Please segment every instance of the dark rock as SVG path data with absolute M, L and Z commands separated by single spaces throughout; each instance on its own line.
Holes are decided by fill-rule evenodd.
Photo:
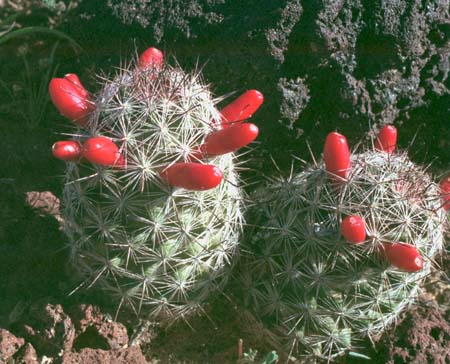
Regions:
M 382 337 L 377 346 L 382 351 L 386 353 L 386 359 L 383 363 L 390 364 L 402 363 L 417 364 L 429 363 L 438 364 L 446 364 L 450 363 L 450 311 L 445 312 L 440 309 L 436 302 L 430 296 L 430 300 L 421 300 L 418 306 L 408 312 L 403 316 L 403 320 L 392 330 Z
M 294 80 L 288 80 L 284 78 L 281 78 L 277 86 L 282 94 L 282 102 L 280 110 L 281 116 L 290 123 L 286 126 L 291 130 L 296 129 L 299 137 L 303 132 L 301 128 L 295 128 L 294 124 L 298 119 L 300 114 L 307 105 L 310 99 L 309 90 L 304 79 L 298 78 Z
M 123 349 L 106 351 L 99 349 L 92 349 L 88 348 L 82 349 L 79 353 L 75 352 L 66 352 L 63 356 L 60 363 L 63 364 L 103 364 L 107 363 L 122 364 L 146 364 L 147 362 L 139 348 L 135 347 L 131 347 Z
M 214 11 L 217 5 L 223 4 L 226 0 L 206 1 L 192 0 L 179 2 L 175 1 L 159 0 L 150 2 L 141 0 L 130 2 L 112 0 L 108 0 L 108 4 L 115 15 L 122 19 L 124 23 L 129 24 L 136 22 L 145 28 L 149 27 L 153 30 L 156 41 L 159 42 L 164 36 L 166 31 L 176 29 L 187 38 L 197 35 L 192 30 L 193 25 L 199 25 L 204 26 L 208 24 L 216 24 L 221 22 L 223 18 L 222 13 Z
M 25 342 L 23 338 L 18 338 L 8 331 L 0 328 L 0 363 L 8 361 L 24 344 Z
M 162 40 L 183 61 L 199 56 L 208 63 L 204 70 L 207 79 L 215 85 L 221 93 L 248 88 L 259 88 L 265 95 L 266 102 L 258 116 L 258 124 L 261 128 L 260 142 L 271 152 L 276 151 L 279 144 L 283 146 L 277 159 L 289 154 L 287 149 L 296 154 L 306 150 L 306 144 L 295 141 L 302 132 L 304 142 L 308 141 L 315 155 L 321 154 L 322 140 L 329 131 L 337 129 L 347 135 L 353 144 L 369 131 L 375 131 L 384 124 L 393 123 L 399 126 L 399 147 L 407 148 L 418 129 L 420 134 L 414 147 L 421 150 L 419 156 L 440 154 L 440 163 L 447 166 L 450 156 L 447 152 L 449 144 L 437 140 L 450 140 L 450 130 L 445 126 L 450 112 L 440 106 L 450 100 L 449 62 L 450 52 L 450 8 L 447 1 L 400 0 L 393 2 L 377 0 L 327 1 L 313 1 L 289 0 L 273 2 L 224 0 L 161 1 L 155 2 L 110 0 L 109 5 L 120 18 L 128 20 L 133 19 L 144 26 L 153 27 L 153 39 L 158 41 Z M 281 120 L 288 128 L 283 130 L 274 120 Z M 426 119 L 425 114 L 436 116 Z M 212 17 L 217 21 L 208 21 Z
M 280 9 L 279 15 L 277 14 L 278 21 L 274 27 L 269 28 L 264 32 L 270 49 L 270 53 L 278 62 L 283 63 L 284 61 L 284 52 L 287 50 L 289 42 L 289 37 L 294 27 L 299 22 L 302 12 L 301 0 L 296 0 L 292 1 L 287 1 Z

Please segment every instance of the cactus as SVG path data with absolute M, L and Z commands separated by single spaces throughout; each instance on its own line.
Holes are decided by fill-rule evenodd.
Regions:
M 190 74 L 165 62 L 159 49 L 149 48 L 135 63 L 120 69 L 113 78 L 102 77 L 102 87 L 98 94 L 90 96 L 74 74 L 52 80 L 49 86 L 51 98 L 61 114 L 73 120 L 78 127 L 72 140 L 56 142 L 53 148 L 53 155 L 67 162 L 62 203 L 62 214 L 65 221 L 64 230 L 69 239 L 70 257 L 73 265 L 84 279 L 84 286 L 97 285 L 110 293 L 119 308 L 127 304 L 137 314 L 165 321 L 177 320 L 199 312 L 210 294 L 219 290 L 227 280 L 236 253 L 243 222 L 243 198 L 234 151 L 250 143 L 258 135 L 258 128 L 254 124 L 244 123 L 238 112 L 226 128 L 222 124 L 222 114 L 215 108 L 219 99 L 214 99 L 198 72 Z M 242 140 L 237 133 L 243 128 L 247 131 Z M 253 108 L 253 100 L 247 100 L 247 105 L 256 110 L 260 104 Z
M 286 350 L 302 356 L 308 361 L 331 360 L 350 351 L 354 353 L 361 338 L 377 334 L 394 322 L 398 316 L 417 296 L 421 283 L 431 271 L 434 257 L 443 249 L 445 215 L 439 187 L 425 170 L 412 162 L 405 152 L 395 152 L 391 139 L 374 141 L 374 147 L 349 157 L 345 137 L 337 133 L 330 133 L 324 148 L 324 161 L 286 178 L 272 178 L 251 196 L 252 204 L 248 209 L 249 232 L 241 250 L 245 251 L 239 271 L 240 282 L 245 301 L 273 332 L 278 333 L 286 345 Z M 337 139 L 336 149 L 338 154 L 330 153 Z M 384 139 L 386 133 L 381 133 L 378 139 Z

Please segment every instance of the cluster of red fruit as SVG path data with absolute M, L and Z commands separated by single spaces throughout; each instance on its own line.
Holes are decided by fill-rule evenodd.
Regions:
M 350 153 L 346 138 L 342 135 L 336 132 L 332 132 L 327 136 L 324 147 L 324 157 L 325 167 L 333 182 L 337 184 L 345 182 L 351 168 Z M 423 269 L 423 260 L 420 254 L 414 246 L 401 242 L 381 242 L 380 252 L 390 264 L 408 272 L 415 272 Z M 340 225 L 341 234 L 348 243 L 355 244 L 360 244 L 366 242 L 366 231 L 365 222 L 362 217 L 355 215 L 351 215 L 344 218 Z M 390 154 L 395 151 L 397 139 L 397 131 L 395 127 L 391 125 L 386 125 L 380 131 L 375 142 L 374 146 L 376 150 Z M 443 202 L 442 206 L 447 212 L 450 208 L 450 175 L 440 181 L 440 185 L 441 195 Z
M 221 110 L 221 118 L 219 127 L 205 138 L 204 142 L 192 155 L 192 160 L 201 160 L 208 157 L 221 155 L 235 151 L 249 144 L 257 137 L 259 130 L 255 124 L 242 122 L 250 117 L 261 105 L 263 101 L 263 96 L 259 91 L 249 90 Z M 86 140 L 83 144 L 74 140 L 56 142 L 52 148 L 53 155 L 61 160 L 78 162 L 84 159 L 94 164 L 119 168 L 126 168 L 127 161 L 120 149 L 111 139 L 103 136 L 94 136 Z M 95 109 L 95 104 L 75 73 L 66 75 L 62 78 L 52 78 L 49 87 L 50 96 L 54 104 L 62 115 L 72 120 L 82 127 L 87 127 L 89 122 L 89 116 Z M 191 190 L 204 190 L 216 187 L 222 181 L 223 173 L 214 165 L 191 162 L 173 163 L 162 171 L 161 175 L 170 185 Z M 140 55 L 138 63 L 140 71 L 144 72 L 150 69 L 157 72 L 163 68 L 163 53 L 155 48 L 149 48 Z
M 252 142 L 258 135 L 257 125 L 242 122 L 251 117 L 263 102 L 263 95 L 255 90 L 249 90 L 221 110 L 220 127 L 205 138 L 204 142 L 193 155 L 193 159 L 201 159 L 207 156 L 216 156 L 236 151 Z M 83 144 L 73 140 L 56 142 L 52 148 L 53 155 L 61 160 L 80 162 L 83 158 L 94 164 L 122 168 L 126 167 L 127 162 L 119 148 L 111 139 L 101 136 L 95 136 L 87 139 Z M 62 115 L 72 120 L 82 127 L 87 127 L 89 120 L 89 116 L 95 109 L 95 104 L 75 73 L 66 75 L 62 78 L 55 78 L 50 81 L 49 92 L 53 102 Z M 191 162 L 174 163 L 162 171 L 161 175 L 170 185 L 191 190 L 204 190 L 216 187 L 223 180 L 222 172 L 214 165 Z M 349 148 L 345 136 L 333 131 L 327 136 L 323 152 L 326 169 L 335 183 L 340 183 L 346 180 L 351 167 Z M 407 271 L 414 272 L 423 268 L 422 258 L 414 245 L 399 243 L 382 243 L 382 253 L 391 264 Z M 366 241 L 366 230 L 364 220 L 358 216 L 348 216 L 341 222 L 341 231 L 343 236 L 349 243 L 358 244 Z M 388 125 L 382 128 L 374 145 L 377 150 L 388 153 L 393 153 L 396 147 L 397 131 L 394 126 Z M 160 70 L 163 66 L 163 53 L 155 48 L 148 48 L 139 58 L 139 68 L 144 71 L 150 68 Z M 450 175 L 440 182 L 444 210 L 450 210 Z

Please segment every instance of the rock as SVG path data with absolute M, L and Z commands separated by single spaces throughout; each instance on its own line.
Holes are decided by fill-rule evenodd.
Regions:
M 70 317 L 64 313 L 62 306 L 60 304 L 40 303 L 36 303 L 31 308 L 27 319 L 27 323 L 23 326 L 23 336 L 37 349 L 39 353 L 43 353 L 48 356 L 56 356 L 62 351 L 71 351 L 75 337 L 75 328 Z
M 66 352 L 63 356 L 60 363 L 63 364 L 103 364 L 107 363 L 122 364 L 146 364 L 147 362 L 140 349 L 136 347 L 132 347 L 123 349 L 106 351 L 101 349 L 84 348 L 78 352 Z
M 39 362 L 38 357 L 36 351 L 33 346 L 29 343 L 27 343 L 19 352 L 15 357 L 15 364 L 38 364 Z
M 98 363 L 127 363 L 134 364 L 146 363 L 139 347 L 129 347 L 129 341 L 126 327 L 121 323 L 113 321 L 103 314 L 98 307 L 88 304 L 77 305 L 65 312 L 60 304 L 52 304 L 43 302 L 37 302 L 29 308 L 28 313 L 21 318 L 22 324 L 18 330 L 29 342 L 19 351 L 25 343 L 25 339 L 18 339 L 6 330 L 0 331 L 0 348 L 4 348 L 2 354 L 6 358 L 14 357 L 16 363 L 31 364 L 38 364 L 38 359 L 35 348 L 43 358 L 46 357 L 50 362 L 61 363 L 93 364 Z
M 23 338 L 19 338 L 15 336 L 10 332 L 4 329 L 0 329 L 0 363 L 6 362 L 23 346 L 25 342 Z
M 111 349 L 115 350 L 121 348 L 125 347 L 128 343 L 128 337 L 126 328 L 123 324 L 116 322 L 110 321 L 112 322 L 104 322 L 98 329 L 99 334 L 106 339 Z
M 110 349 L 114 350 L 124 348 L 128 345 L 128 336 L 126 327 L 120 323 L 106 319 L 102 314 L 98 308 L 91 305 L 79 305 L 72 313 L 77 331 L 77 337 L 74 345 L 77 350 L 88 346 L 93 347 L 91 342 L 95 341 L 98 349 Z
M 34 209 L 38 211 L 41 216 L 51 215 L 60 223 L 64 222 L 63 221 L 60 215 L 60 201 L 52 192 L 48 191 L 31 191 L 26 193 L 25 201 L 27 205 Z
M 93 326 L 101 326 L 104 320 L 103 315 L 98 307 L 90 304 L 82 304 L 70 310 L 71 317 L 73 318 L 77 331 L 81 332 L 85 332 L 88 327 Z
M 46 214 L 59 215 L 60 203 L 59 199 L 50 191 L 45 191 L 41 192 L 37 191 L 26 192 L 26 203 L 31 207 L 40 211 L 41 212 Z

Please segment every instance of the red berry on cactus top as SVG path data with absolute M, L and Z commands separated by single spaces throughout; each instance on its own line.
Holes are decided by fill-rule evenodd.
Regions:
M 184 188 L 190 190 L 207 190 L 216 187 L 222 181 L 223 175 L 221 171 L 216 167 L 217 166 L 197 163 L 175 163 L 163 171 L 162 176 L 171 186 Z
M 62 115 L 75 122 L 84 128 L 87 124 L 87 119 L 89 115 L 93 110 L 93 104 L 89 99 L 87 91 L 84 88 L 79 81 L 77 76 L 73 74 L 69 74 L 64 78 L 53 78 L 49 85 L 49 93 L 53 103 Z
M 82 156 L 81 145 L 78 141 L 59 141 L 54 143 L 52 147 L 52 154 L 57 158 L 66 161 L 79 161 Z
M 89 139 L 82 145 L 82 153 L 85 158 L 90 162 L 94 164 L 106 166 L 110 166 L 119 165 L 124 163 L 124 161 L 120 154 L 119 149 L 115 143 L 111 139 L 104 137 L 94 137 Z
M 366 229 L 364 220 L 358 216 L 352 215 L 346 217 L 342 222 L 340 227 L 341 229 L 341 233 L 345 240 L 351 243 L 356 244 L 363 243 L 366 238 Z
M 395 151 L 397 139 L 397 129 L 392 125 L 385 125 L 380 131 L 374 145 L 377 150 L 386 152 L 387 153 L 392 153 Z
M 161 69 L 163 62 L 163 58 L 164 58 L 163 54 L 159 49 L 152 47 L 151 47 L 147 49 L 140 55 L 139 60 L 139 65 L 142 70 L 145 70 L 150 68 Z
M 387 261 L 394 266 L 402 270 L 409 272 L 415 272 L 420 271 L 423 267 L 423 260 L 420 254 L 417 250 L 413 245 L 406 244 L 396 242 L 398 243 L 382 243 L 382 253 Z
M 351 167 L 350 157 L 350 153 L 346 138 L 343 135 L 336 132 L 332 132 L 328 134 L 326 139 L 323 152 L 325 165 L 326 169 L 333 177 L 337 177 L 336 180 L 342 179 L 346 179 Z
M 264 98 L 262 93 L 256 90 L 247 91 L 222 109 L 221 112 L 222 120 L 221 122 L 223 126 L 228 126 L 236 122 L 239 122 L 247 119 L 251 117 L 256 110 L 260 107 L 263 102 Z
M 81 97 L 82 96 L 87 98 L 89 97 L 89 93 L 87 91 L 81 83 L 81 82 L 76 74 L 70 73 L 72 74 L 66 74 L 64 77 L 64 78 L 76 86 Z
M 218 130 L 207 136 L 204 143 L 201 148 L 202 152 L 210 156 L 226 154 L 226 153 L 233 152 L 251 143 L 257 136 L 259 131 L 256 125 L 249 123 L 238 123 L 226 128 Z

